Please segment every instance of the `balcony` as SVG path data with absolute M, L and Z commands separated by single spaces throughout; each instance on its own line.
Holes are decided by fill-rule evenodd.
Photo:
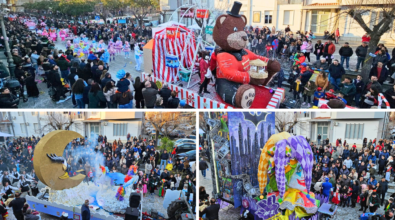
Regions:
M 277 4 L 279 5 L 283 5 L 296 4 L 302 4 L 303 2 L 303 0 L 277 0 Z

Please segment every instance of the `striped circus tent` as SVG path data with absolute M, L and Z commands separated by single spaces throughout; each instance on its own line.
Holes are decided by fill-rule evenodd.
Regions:
M 183 68 L 187 69 L 191 68 L 194 64 L 194 54 L 196 50 L 196 46 L 194 34 L 191 30 L 181 25 L 175 25 L 165 28 L 155 33 L 153 46 L 152 49 L 153 71 L 155 77 L 166 82 L 175 82 L 179 80 L 179 70 Z M 165 65 L 170 62 L 172 62 L 172 64 L 177 61 L 177 65 Z M 174 61 L 175 57 L 179 58 L 178 60 Z M 168 33 L 174 33 L 172 35 Z

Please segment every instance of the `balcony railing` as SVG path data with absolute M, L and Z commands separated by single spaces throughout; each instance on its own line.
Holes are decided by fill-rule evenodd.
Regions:
M 277 4 L 279 5 L 294 4 L 302 4 L 303 2 L 303 0 L 277 0 Z

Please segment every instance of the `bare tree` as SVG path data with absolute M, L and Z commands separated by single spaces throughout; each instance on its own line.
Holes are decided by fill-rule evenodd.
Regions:
M 145 117 L 146 121 L 150 122 L 155 129 L 156 139 L 155 143 L 157 143 L 160 133 L 163 133 L 163 136 L 169 136 L 173 131 L 177 129 L 181 126 L 183 122 L 192 124 L 191 122 L 193 121 L 193 117 L 195 117 L 195 113 L 191 112 L 192 113 L 172 112 L 147 112 L 145 113 L 146 119 Z
M 40 116 L 41 123 L 43 126 L 37 131 L 34 132 L 39 133 L 45 133 L 50 132 L 56 130 L 70 130 L 71 127 L 74 123 L 76 126 L 80 124 L 75 124 L 75 120 L 72 118 L 70 114 L 66 114 L 59 112 L 48 112 L 45 116 L 41 117 Z
M 275 115 L 275 127 L 278 132 L 285 132 L 292 133 L 293 128 L 299 123 L 297 116 L 298 115 L 292 112 L 277 112 Z
M 346 9 L 344 13 L 352 17 L 354 21 L 358 23 L 360 26 L 371 38 L 368 45 L 368 50 L 367 54 L 371 53 L 375 53 L 378 44 L 382 36 L 383 35 L 392 28 L 395 16 L 395 0 L 343 0 L 342 3 L 343 7 Z M 361 72 L 364 80 L 367 81 L 369 78 L 369 74 L 373 58 L 367 55 L 364 61 L 364 65 Z M 376 16 L 373 20 L 372 18 L 368 20 L 364 18 L 364 15 L 372 10 L 380 12 L 383 16 Z

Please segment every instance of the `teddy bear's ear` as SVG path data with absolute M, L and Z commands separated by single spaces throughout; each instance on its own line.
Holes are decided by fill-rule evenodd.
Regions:
M 228 16 L 224 14 L 220 16 L 219 16 L 216 21 L 217 24 L 221 24 L 221 26 L 226 19 L 227 17 Z
M 241 17 L 243 20 L 246 26 L 247 22 L 247 19 L 245 15 L 241 15 Z

